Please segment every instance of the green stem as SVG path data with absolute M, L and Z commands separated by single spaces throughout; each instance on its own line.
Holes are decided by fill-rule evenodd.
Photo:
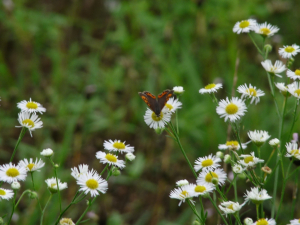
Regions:
M 232 182 L 234 187 L 234 191 L 235 201 L 238 202 L 237 191 L 236 183 L 236 179 L 235 179 L 237 176 L 235 173 L 234 178 Z
M 59 188 L 58 178 L 56 168 L 56 166 L 54 166 L 54 170 L 56 179 L 57 188 L 59 197 L 59 202 L 60 212 L 60 214 L 62 210 L 61 207 L 61 196 Z
M 299 99 L 297 99 L 295 103 L 295 106 L 293 116 L 293 121 L 292 126 L 290 130 L 290 132 L 288 138 L 290 139 L 294 126 L 295 125 L 296 117 L 297 108 L 299 103 Z
M 51 193 L 49 198 L 42 212 L 41 218 L 40 221 L 40 225 L 44 224 L 43 223 L 43 219 L 45 211 L 52 197 L 52 193 Z
M 228 225 L 228 224 L 224 217 L 217 206 L 213 200 L 209 195 L 208 197 L 215 208 L 219 214 L 226 225 Z
M 275 97 L 273 82 L 274 82 L 274 76 L 273 74 L 272 79 L 271 81 L 271 76 L 269 72 L 266 72 L 267 74 L 269 84 L 271 92 L 272 97 L 275 105 L 277 114 L 279 118 L 281 118 L 278 105 Z
M 176 116 L 176 129 L 178 135 L 179 133 L 178 120 L 178 110 L 175 112 Z
M 12 205 L 13 203 L 12 208 L 12 210 L 9 220 L 7 224 L 9 225 L 11 221 L 15 208 L 15 202 L 16 196 L 16 192 L 14 189 L 14 195 Z
M 20 201 L 26 193 L 31 192 L 31 190 L 27 189 L 29 190 L 25 190 L 21 195 L 18 201 L 15 205 L 15 207 L 16 209 Z
M 263 53 L 254 40 L 250 33 L 248 33 L 248 34 L 252 41 L 255 46 L 260 54 L 263 56 Z
M 198 213 L 194 206 L 190 201 L 191 200 L 187 199 L 187 202 L 194 213 L 198 218 L 201 222 L 203 224 L 204 224 L 202 219 L 200 215 Z
M 21 131 L 18 139 L 14 149 L 13 153 L 11 157 L 10 161 L 11 163 L 13 159 L 17 149 L 20 143 L 26 132 L 27 128 L 25 127 L 23 127 Z
M 259 204 L 256 204 L 256 208 L 257 218 L 258 221 L 260 219 L 259 212 Z
M 94 198 L 91 202 L 90 199 L 87 207 L 78 220 L 75 225 L 78 225 L 88 211 L 91 206 L 95 201 L 97 197 L 98 196 L 94 197 Z
M 107 164 L 100 174 L 100 176 L 103 174 L 108 167 L 110 165 Z
M 298 188 L 298 178 L 299 174 L 298 173 L 295 177 L 295 190 L 293 194 L 293 198 L 292 207 L 290 219 L 291 221 L 294 217 L 295 208 L 297 200 Z
M 35 191 L 36 191 L 34 183 L 33 174 L 33 172 L 30 172 L 32 181 L 33 189 Z M 42 211 L 42 209 L 39 199 L 38 194 L 37 196 L 37 200 L 41 211 Z
M 242 145 L 239 134 L 237 124 L 235 123 L 233 123 L 232 127 L 233 127 L 236 137 L 238 140 L 240 147 L 241 150 L 244 155 L 244 153 Z

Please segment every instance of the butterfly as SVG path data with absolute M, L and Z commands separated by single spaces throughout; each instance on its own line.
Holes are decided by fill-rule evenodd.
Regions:
M 143 100 L 156 115 L 158 117 L 160 117 L 161 110 L 162 110 L 169 99 L 173 94 L 174 91 L 168 89 L 159 94 L 157 98 L 156 97 L 156 96 L 146 91 L 137 93 L 141 96 L 141 97 Z

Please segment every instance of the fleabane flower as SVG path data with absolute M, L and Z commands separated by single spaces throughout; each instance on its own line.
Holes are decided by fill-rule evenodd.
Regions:
M 174 93 L 177 94 L 181 94 L 185 91 L 184 90 L 182 86 L 175 86 L 173 89 Z
M 100 175 L 94 170 L 91 170 L 86 173 L 81 175 L 77 180 L 77 184 L 80 186 L 80 190 L 78 191 L 82 191 L 87 195 L 89 192 L 92 197 L 98 196 L 100 191 L 102 193 L 105 194 L 108 188 L 108 184 L 106 180 L 102 179 Z
M 184 180 L 180 180 L 176 182 L 176 186 L 180 187 L 183 186 L 190 184 L 189 183 L 185 178 Z
M 279 147 L 280 143 L 280 140 L 276 138 L 272 139 L 269 141 L 270 146 L 275 147 Z
M 271 136 L 269 135 L 267 131 L 257 130 L 259 131 L 253 130 L 255 131 L 250 131 L 246 134 L 248 134 L 248 136 L 255 145 L 259 147 L 265 143 Z
M 24 100 L 18 103 L 17 102 L 17 107 L 21 109 L 22 112 L 27 112 L 36 114 L 37 112 L 43 114 L 41 113 L 46 112 L 46 109 L 39 103 L 31 100 L 31 97 L 29 101 Z
M 75 167 L 71 169 L 72 173 L 71 171 L 71 176 L 72 176 L 76 179 L 77 179 L 84 174 L 86 174 L 88 171 L 88 165 L 84 164 L 80 164 L 82 165 L 78 165 L 78 169 L 77 167 Z
M 181 202 L 185 202 L 186 199 L 190 199 L 194 197 L 192 194 L 191 190 L 187 187 L 189 187 L 189 185 L 186 185 L 179 187 L 172 190 L 170 193 L 169 197 L 172 198 L 180 200 L 179 205 L 179 206 L 183 203 Z M 192 201 L 191 201 L 192 203 L 194 202 Z
M 122 142 L 119 140 L 111 141 L 113 140 L 107 140 L 109 141 L 104 141 L 104 143 L 103 145 L 106 150 L 111 151 L 123 153 L 133 153 L 134 151 L 134 147 L 129 145 L 125 145 L 125 141 L 123 142 Z
M 12 190 L 1 188 L 0 189 L 0 200 L 4 199 L 7 200 L 12 198 L 14 194 Z
M 157 129 L 158 128 L 164 128 L 167 123 L 170 122 L 171 118 L 171 112 L 170 114 L 169 110 L 163 109 L 161 112 L 159 118 L 152 110 L 148 109 L 147 108 L 145 115 L 144 114 L 144 119 L 147 125 L 151 128 Z
M 300 97 L 300 83 L 298 82 L 293 82 L 293 83 L 288 85 L 287 88 L 288 92 L 295 97 L 299 99 Z
M 276 26 L 269 24 L 266 22 L 262 24 L 257 24 L 254 29 L 255 33 L 260 34 L 265 37 L 269 37 L 272 36 L 279 31 L 279 28 Z
M 211 169 L 213 169 L 220 166 L 218 163 L 221 162 L 221 159 L 211 154 L 209 156 L 201 157 L 198 158 L 195 162 L 194 168 L 196 171 L 196 172 L 204 168 Z
M 279 77 L 283 77 L 279 74 L 286 70 L 286 68 L 283 62 L 279 60 L 276 60 L 275 64 L 273 65 L 271 61 L 272 60 L 266 60 L 262 62 L 261 63 L 265 70 L 271 74 L 275 75 Z
M 275 86 L 279 89 L 282 94 L 282 95 L 287 96 L 289 96 L 290 95 L 288 91 L 288 87 L 284 84 L 286 83 L 275 83 Z
M 32 158 L 31 157 L 29 161 L 26 159 L 20 161 L 18 165 L 25 168 L 26 170 L 26 171 L 30 172 L 39 171 L 39 169 L 43 167 L 46 164 L 40 159 L 36 159 L 34 162 Z
M 300 52 L 300 47 L 298 45 L 294 44 L 290 46 L 287 45 L 282 47 L 284 48 L 279 48 L 279 55 L 283 58 L 291 58 L 296 55 Z
M 254 152 L 251 152 L 249 156 L 249 154 L 241 155 L 240 156 L 241 160 L 238 161 L 238 163 L 246 167 L 247 168 L 252 168 L 256 166 L 256 164 L 261 163 L 265 162 L 263 161 L 265 160 L 260 159 L 256 157 L 255 158 Z
M 196 184 L 191 184 L 187 185 L 186 189 L 187 189 L 190 194 L 191 195 L 195 197 L 202 196 L 214 191 L 215 190 L 215 186 L 213 184 L 205 183 L 198 183 L 195 185 Z
M 43 127 L 43 123 L 38 116 L 34 114 L 30 114 L 29 112 L 22 112 L 18 114 L 18 120 L 21 126 L 15 126 L 18 127 L 25 127 L 29 130 L 31 137 L 32 135 L 32 131 Z
M 53 150 L 49 148 L 45 149 L 40 153 L 40 154 L 46 157 L 49 157 L 53 155 Z
M 230 150 L 238 150 L 240 149 L 240 145 L 238 141 L 234 140 L 230 140 L 232 141 L 228 141 L 224 144 L 219 144 L 218 149 L 223 150 L 229 149 Z M 249 143 L 241 143 L 243 149 L 246 149 L 247 148 L 247 144 Z
M 262 90 L 258 89 L 250 84 L 248 88 L 247 84 L 243 84 L 245 85 L 240 85 L 237 90 L 237 91 L 243 95 L 241 97 L 242 99 L 247 98 L 251 99 L 250 105 L 251 104 L 252 104 L 254 101 L 256 105 L 260 100 L 260 97 L 265 95 L 265 94 Z
M 292 219 L 294 220 L 290 220 L 290 225 L 300 225 L 300 219 Z
M 62 183 L 59 178 L 58 180 L 57 178 L 57 181 L 55 177 L 51 177 L 53 178 L 50 178 L 46 180 L 45 181 L 48 187 L 49 191 L 53 194 L 57 192 L 59 187 L 59 191 L 66 189 L 68 187 L 66 182 Z M 58 187 L 57 185 L 58 183 Z
M 228 201 L 226 202 L 222 202 L 219 206 L 219 208 L 223 211 L 225 215 L 230 214 L 236 213 L 237 212 L 241 210 L 239 209 L 241 209 L 243 205 L 241 205 L 237 202 Z
M 224 171 L 223 169 L 217 168 L 215 169 L 205 169 L 201 171 L 197 179 L 197 183 L 198 185 L 207 184 L 213 184 L 222 186 L 225 182 L 227 177 L 227 175 Z
M 246 106 L 243 100 L 240 99 L 236 97 L 233 97 L 230 101 L 227 96 L 226 100 L 220 100 L 219 104 L 216 109 L 217 114 L 219 114 L 221 118 L 225 117 L 225 123 L 228 119 L 232 122 L 234 122 L 239 119 L 240 119 L 240 117 L 244 115 L 247 110 Z
M 297 69 L 294 71 L 288 69 L 287 72 L 287 77 L 288 77 L 294 80 L 300 79 L 300 69 Z
M 16 181 L 23 181 L 26 179 L 27 173 L 25 168 L 20 166 L 21 165 L 15 165 L 10 162 L 9 164 L 5 164 L 0 166 L 0 181 L 3 181 L 11 184 L 12 183 Z
M 243 33 L 248 33 L 253 30 L 254 30 L 255 27 L 257 23 L 256 20 L 252 19 L 247 19 L 249 20 L 244 20 L 236 23 L 233 28 L 233 32 L 238 34 Z
M 276 225 L 276 221 L 273 219 L 262 218 L 260 219 L 251 225 Z
M 169 112 L 174 113 L 176 110 L 181 108 L 182 104 L 179 100 L 172 97 L 173 98 L 170 98 L 167 102 L 164 107 L 165 110 L 169 110 Z
M 212 83 L 205 86 L 205 87 L 199 90 L 199 93 L 202 94 L 208 93 L 208 94 L 212 93 L 217 92 L 218 89 L 222 88 L 222 84 L 219 83 L 217 84 Z
M 251 191 L 247 191 L 246 189 L 246 194 L 244 195 L 245 199 L 246 202 L 250 200 L 255 204 L 260 204 L 264 201 L 272 198 L 272 197 L 268 195 L 266 190 L 264 189 L 259 190 L 257 187 L 253 187 L 252 189 L 251 187 Z
M 242 165 L 238 164 L 236 164 L 232 167 L 232 171 L 237 174 L 240 174 L 244 172 L 246 168 L 245 169 Z
M 286 157 L 293 157 L 299 160 L 300 160 L 300 152 L 297 142 L 289 142 L 291 143 L 287 143 L 286 146 L 287 152 L 285 156 Z
M 73 219 L 67 218 L 62 218 L 59 222 L 60 225 L 75 225 L 75 223 L 71 220 Z
M 96 158 L 100 159 L 100 162 L 106 164 L 112 165 L 117 167 L 121 169 L 125 167 L 125 162 L 122 160 L 118 160 L 118 156 L 113 154 L 108 153 L 106 154 L 105 152 L 99 151 L 96 154 Z

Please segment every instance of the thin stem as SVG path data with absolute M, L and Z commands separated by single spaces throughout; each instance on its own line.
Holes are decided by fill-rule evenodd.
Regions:
M 235 179 L 237 176 L 235 173 L 234 178 L 232 182 L 234 187 L 234 191 L 235 201 L 238 202 L 237 192 L 236 179 Z
M 24 191 L 21 195 L 19 199 L 15 205 L 15 207 L 16 209 L 20 201 L 26 193 L 30 192 L 32 191 L 28 189 Z
M 59 202 L 60 212 L 60 214 L 62 210 L 61 207 L 61 196 L 59 188 L 58 178 L 56 168 L 56 166 L 54 166 L 54 170 L 56 179 L 57 188 L 59 197 Z
M 100 174 L 100 176 L 103 174 L 108 167 L 110 165 L 107 164 Z
M 290 132 L 288 138 L 290 139 L 294 126 L 295 125 L 296 117 L 297 108 L 299 103 L 299 99 L 297 99 L 295 103 L 295 106 L 293 116 L 293 121 L 292 126 L 290 130 Z
M 178 120 L 178 110 L 175 112 L 176 116 L 176 129 L 178 135 L 179 133 Z
M 237 124 L 235 123 L 233 123 L 233 126 L 232 126 L 234 130 L 234 132 L 238 140 L 240 147 L 241 150 L 244 155 L 244 153 L 242 145 L 239 134 Z
M 49 198 L 42 212 L 41 218 L 40 221 L 40 225 L 44 224 L 43 223 L 43 219 L 45 211 L 52 197 L 52 193 L 51 193 Z
M 295 189 L 293 194 L 293 198 L 292 207 L 290 219 L 291 221 L 294 217 L 294 213 L 297 200 L 298 188 L 298 178 L 299 174 L 298 173 L 295 177 Z
M 274 74 L 271 81 L 271 77 L 271 76 L 269 72 L 266 72 L 267 74 L 269 84 L 271 92 L 272 97 L 275 105 L 277 114 L 279 118 L 281 118 L 280 111 L 279 113 L 279 108 L 275 97 L 274 88 L 273 84 L 274 81 Z M 273 80 L 273 82 L 272 82 L 272 80 Z
M 257 218 L 258 221 L 260 219 L 259 212 L 259 204 L 256 204 L 256 208 Z
M 89 200 L 88 206 L 87 207 L 78 220 L 75 225 L 78 225 L 88 211 L 91 206 L 95 201 L 97 197 L 96 195 L 92 201 Z
M 198 218 L 201 222 L 203 224 L 204 224 L 201 217 L 198 213 L 194 206 L 188 198 L 187 201 L 187 202 L 194 213 Z
M 13 153 L 11 157 L 10 161 L 11 163 L 13 159 L 17 149 L 20 143 L 26 132 L 27 128 L 25 127 L 23 127 L 21 131 L 18 139 L 14 149 Z
M 228 225 L 228 224 L 224 217 L 217 206 L 213 200 L 209 195 L 208 197 L 213 205 L 217 211 L 218 213 L 221 217 L 225 224 Z
M 9 220 L 7 224 L 9 225 L 13 215 L 15 208 L 15 202 L 16 196 L 16 192 L 14 189 L 14 195 L 12 205 L 12 210 Z
M 33 189 L 35 191 L 36 191 L 34 183 L 33 174 L 33 172 L 30 172 L 32 181 Z M 42 210 L 42 208 L 37 194 L 37 199 L 41 212 Z
M 252 41 L 255 46 L 260 54 L 263 56 L 263 52 L 262 51 L 258 46 L 254 40 L 250 33 L 248 33 L 248 34 Z

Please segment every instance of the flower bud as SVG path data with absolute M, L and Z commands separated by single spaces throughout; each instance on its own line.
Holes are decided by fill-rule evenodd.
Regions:
M 112 171 L 112 175 L 115 176 L 119 176 L 121 174 L 120 170 L 116 169 Z
M 219 181 L 219 179 L 215 177 L 213 177 L 211 181 L 214 185 L 218 185 Z
M 173 89 L 174 93 L 177 95 L 179 95 L 183 93 L 184 91 L 183 87 L 181 86 L 175 86 Z
M 246 179 L 246 174 L 245 173 L 241 173 L 237 175 L 239 179 L 244 179 L 242 180 Z
M 184 180 L 180 180 L 176 182 L 176 185 L 179 187 L 184 186 L 189 184 L 189 183 L 185 178 Z
M 294 62 L 294 58 L 291 58 L 288 60 L 287 67 L 290 68 Z
M 53 154 L 53 150 L 49 148 L 45 149 L 40 153 L 40 154 L 46 157 L 51 157 Z
M 36 192 L 32 191 L 29 193 L 29 197 L 32 199 L 37 199 L 38 198 L 38 194 Z
M 224 153 L 220 151 L 219 150 L 216 154 L 216 158 L 217 157 L 221 159 L 225 158 L 224 157 Z
M 243 222 L 244 222 L 244 225 L 252 225 L 253 224 L 253 220 L 251 218 L 247 217 L 248 218 L 245 218 Z
M 224 162 L 228 164 L 231 163 L 231 156 L 228 154 L 227 153 L 224 157 Z
M 157 129 L 156 127 L 155 132 L 159 135 L 162 133 L 164 129 L 158 128 Z
M 11 188 L 14 190 L 17 190 L 21 188 L 19 187 L 21 187 L 19 182 L 16 181 L 11 184 Z
M 127 153 L 125 156 L 126 159 L 130 161 L 133 161 L 134 160 L 136 156 L 135 155 L 131 153 Z
M 57 164 L 54 165 L 55 168 L 59 168 L 59 165 Z
M 270 139 L 269 144 L 273 147 L 279 147 L 280 142 L 279 139 L 275 138 L 271 140 Z
M 272 50 L 272 46 L 270 44 L 266 44 L 264 47 L 264 51 L 267 52 L 271 52 Z
M 260 169 L 265 173 L 270 174 L 272 173 L 272 169 L 268 168 L 270 167 L 265 166 Z

